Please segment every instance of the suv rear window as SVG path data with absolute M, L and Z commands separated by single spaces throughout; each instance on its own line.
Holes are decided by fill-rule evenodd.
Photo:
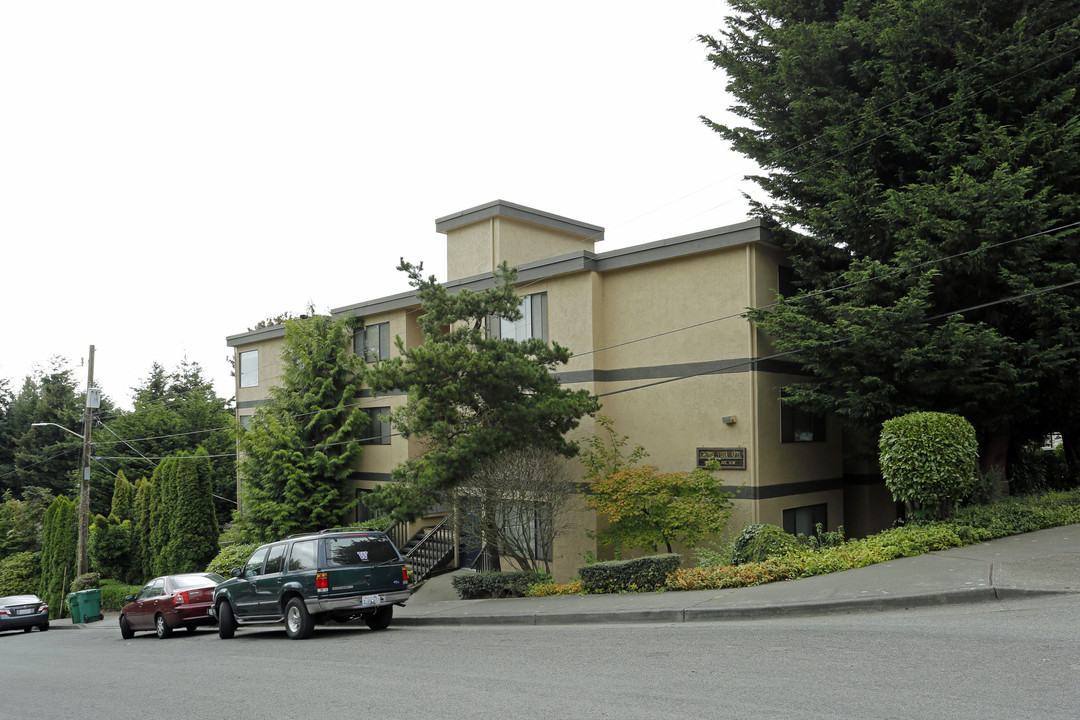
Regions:
M 391 541 L 385 535 L 354 535 L 342 537 L 325 539 L 327 563 L 332 566 L 350 566 L 398 560 L 399 556 Z

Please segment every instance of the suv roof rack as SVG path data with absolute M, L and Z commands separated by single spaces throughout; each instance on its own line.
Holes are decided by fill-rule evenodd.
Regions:
M 317 531 L 310 531 L 289 535 L 281 540 L 287 540 L 296 538 L 320 535 L 339 532 L 367 532 L 376 533 L 383 532 L 372 528 L 360 526 L 344 526 L 342 527 L 332 527 Z

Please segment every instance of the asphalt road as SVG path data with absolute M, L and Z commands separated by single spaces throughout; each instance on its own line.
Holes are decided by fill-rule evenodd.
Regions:
M 640 625 L 402 627 L 374 633 L 362 625 L 318 627 L 309 641 L 289 641 L 279 626 L 241 630 L 233 640 L 221 641 L 211 628 L 161 641 L 146 633 L 125 642 L 114 625 L 93 624 L 84 629 L 0 634 L 0 718 L 297 717 L 586 718 L 1076 718 L 1080 713 L 1080 600 L 1074 594 L 981 605 L 768 620 Z

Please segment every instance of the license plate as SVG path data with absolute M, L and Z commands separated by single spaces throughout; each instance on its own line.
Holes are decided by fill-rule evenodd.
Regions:
M 32 614 L 33 610 L 32 608 L 28 608 L 24 609 L 20 609 L 16 611 L 17 616 L 18 615 L 27 615 Z
M 376 606 L 381 604 L 384 598 L 380 595 L 368 595 L 366 596 L 362 596 L 362 606 Z

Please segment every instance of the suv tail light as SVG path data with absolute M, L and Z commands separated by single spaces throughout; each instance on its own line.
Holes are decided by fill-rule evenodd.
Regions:
M 408 570 L 406 566 L 402 566 L 402 580 L 403 584 L 409 584 L 409 575 Z
M 324 572 L 316 574 L 316 589 L 320 591 L 328 590 L 329 585 L 328 578 L 328 574 Z

